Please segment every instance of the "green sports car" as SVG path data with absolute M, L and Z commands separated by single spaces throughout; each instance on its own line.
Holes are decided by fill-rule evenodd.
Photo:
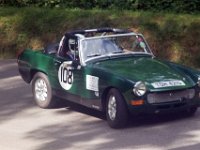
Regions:
M 59 99 L 63 99 L 105 112 L 108 124 L 113 128 L 121 128 L 127 125 L 130 114 L 152 113 L 163 113 L 181 111 L 192 115 L 196 112 L 200 102 L 200 72 L 196 70 L 177 64 L 159 59 L 154 56 L 142 34 L 139 34 L 128 30 L 108 28 L 99 28 L 101 29 L 81 30 L 66 33 L 59 43 L 50 45 L 41 50 L 35 51 L 31 49 L 27 49 L 18 55 L 18 65 L 20 73 L 25 82 L 32 84 L 32 90 L 36 103 L 43 108 L 50 108 L 55 106 Z

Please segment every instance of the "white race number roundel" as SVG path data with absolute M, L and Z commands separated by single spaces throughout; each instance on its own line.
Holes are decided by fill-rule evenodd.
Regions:
M 66 90 L 70 90 L 71 86 L 72 87 L 73 82 L 73 78 L 72 65 L 71 67 L 72 61 L 68 62 L 64 62 L 60 65 L 58 73 L 58 76 L 59 82 L 63 89 L 64 88 Z

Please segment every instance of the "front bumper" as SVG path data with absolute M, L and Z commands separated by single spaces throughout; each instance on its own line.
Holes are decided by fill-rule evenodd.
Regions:
M 147 99 L 147 96 L 143 97 L 145 102 L 143 105 L 134 106 L 130 104 L 128 104 L 128 108 L 131 114 L 137 115 L 140 114 L 151 114 L 166 113 L 177 112 L 181 111 L 186 110 L 192 107 L 199 107 L 200 105 L 200 91 L 199 89 L 195 89 L 195 96 L 191 99 L 184 98 L 172 101 L 165 102 L 164 99 L 162 102 L 158 103 L 149 103 Z M 165 97 L 162 98 L 165 99 Z
M 199 107 L 200 105 L 200 103 L 198 102 L 190 102 L 184 101 L 186 102 L 174 102 L 159 104 L 146 104 L 139 106 L 131 106 L 130 104 L 129 109 L 130 113 L 135 115 L 142 114 L 152 114 L 165 113 L 178 112 L 184 110 L 186 110 L 192 107 Z

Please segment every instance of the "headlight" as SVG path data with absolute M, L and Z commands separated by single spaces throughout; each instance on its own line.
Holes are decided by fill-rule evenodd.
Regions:
M 134 85 L 133 91 L 136 96 L 143 96 L 146 92 L 147 91 L 146 86 L 143 82 L 139 81 L 140 82 L 136 82 L 135 87 Z

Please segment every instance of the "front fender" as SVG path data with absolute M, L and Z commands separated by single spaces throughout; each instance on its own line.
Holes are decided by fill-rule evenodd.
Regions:
M 197 82 L 200 77 L 200 71 L 196 69 L 195 69 L 182 65 L 171 62 L 168 62 L 168 64 L 174 68 L 179 70 L 179 71 L 183 72 L 189 76 L 194 82 Z

